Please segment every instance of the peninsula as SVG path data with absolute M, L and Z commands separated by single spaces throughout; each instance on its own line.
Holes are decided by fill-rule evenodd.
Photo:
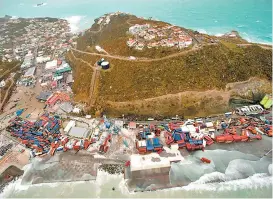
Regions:
M 73 76 L 75 80 L 72 88 L 75 94 L 75 100 L 90 104 L 90 113 L 104 112 L 113 116 L 118 116 L 122 114 L 159 117 L 179 114 L 188 117 L 219 113 L 227 110 L 236 103 L 243 104 L 258 101 L 266 93 L 271 91 L 271 84 L 272 76 L 271 72 L 272 54 L 271 46 L 250 43 L 240 37 L 236 30 L 219 37 L 203 34 L 196 31 L 172 25 L 164 22 L 141 18 L 126 13 L 111 13 L 96 19 L 92 27 L 80 35 L 76 41 L 77 45 L 70 50 L 66 57 L 74 70 Z M 97 62 L 102 58 L 109 63 L 110 69 L 98 71 Z

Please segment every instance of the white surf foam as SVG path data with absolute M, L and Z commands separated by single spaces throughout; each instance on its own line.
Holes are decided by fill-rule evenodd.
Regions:
M 76 32 L 80 31 L 80 27 L 79 27 L 81 20 L 85 18 L 85 16 L 72 16 L 64 18 L 68 21 L 70 28 L 70 29 L 72 33 L 76 33 Z
M 206 34 L 207 34 L 207 31 L 203 29 L 199 29 L 197 30 L 199 33 Z
M 217 37 L 221 37 L 225 34 L 221 33 L 218 33 L 214 35 Z
M 220 172 L 211 172 L 213 173 L 206 174 L 200 177 L 200 179 L 192 183 L 195 184 L 205 184 L 216 180 L 217 182 L 217 180 L 220 181 L 218 180 L 225 181 L 226 179 L 225 174 L 224 174 Z
M 14 19 L 18 19 L 18 16 L 12 16 L 11 19 L 16 20 Z

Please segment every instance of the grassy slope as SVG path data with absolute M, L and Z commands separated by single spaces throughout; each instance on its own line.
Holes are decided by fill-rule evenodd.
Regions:
M 84 102 L 88 103 L 89 101 L 89 94 L 91 78 L 93 73 L 93 70 L 87 65 L 81 62 L 75 60 L 73 56 L 70 55 L 72 54 L 67 54 L 66 59 L 72 68 L 74 81 L 72 88 L 74 93 L 76 93 L 75 98 L 75 100 L 80 102 Z
M 20 63 L 18 61 L 6 62 L 2 62 L 1 58 L 0 60 L 0 81 L 2 81 L 2 80 L 7 78 L 10 74 L 10 73 L 15 72 L 16 72 L 20 69 L 20 65 L 17 66 L 19 67 L 14 67 L 18 64 Z M 14 68 L 13 70 L 9 70 L 13 68 Z
M 272 51 L 263 49 L 257 46 L 250 46 L 246 48 L 240 48 L 226 43 L 213 46 L 207 46 L 198 51 L 192 52 L 185 55 L 162 61 L 148 62 L 138 62 L 124 61 L 113 59 L 108 59 L 112 65 L 110 71 L 101 71 L 100 95 L 104 100 L 119 101 L 124 101 L 138 99 L 143 99 L 172 93 L 172 94 L 188 90 L 199 90 L 220 89 L 225 87 L 227 83 L 247 80 L 250 77 L 255 76 L 272 80 L 271 69 Z M 83 55 L 79 53 L 74 54 L 91 63 L 98 60 L 98 56 Z

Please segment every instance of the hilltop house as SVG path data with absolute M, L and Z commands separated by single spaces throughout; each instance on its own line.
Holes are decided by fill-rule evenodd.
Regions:
M 129 33 L 134 35 L 135 34 L 139 33 L 141 31 L 149 28 L 151 26 L 148 24 L 141 25 L 137 24 L 129 28 Z
M 131 39 L 130 38 L 128 42 L 127 40 L 127 45 L 130 47 L 132 47 L 136 45 L 137 44 L 137 40 Z

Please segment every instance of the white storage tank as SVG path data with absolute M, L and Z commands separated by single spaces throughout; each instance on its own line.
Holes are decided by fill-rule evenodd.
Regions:
M 109 69 L 110 65 L 109 62 L 105 61 L 104 60 L 101 64 L 102 69 L 107 70 L 105 69 Z

